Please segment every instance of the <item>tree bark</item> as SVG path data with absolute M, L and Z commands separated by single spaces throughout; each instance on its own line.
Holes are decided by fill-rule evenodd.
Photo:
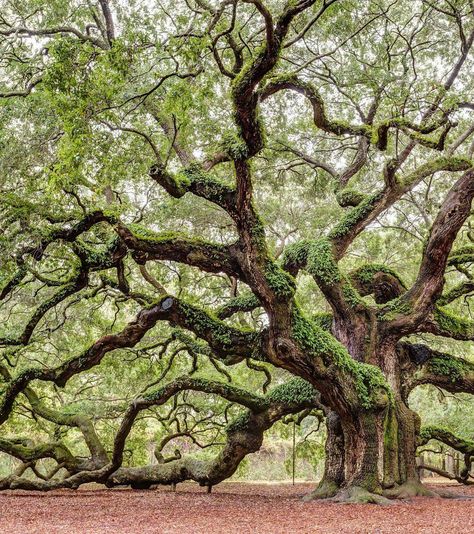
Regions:
M 334 498 L 339 501 L 385 503 L 384 497 L 393 498 L 406 498 L 412 496 L 433 494 L 422 486 L 416 464 L 416 450 L 419 431 L 419 419 L 416 413 L 409 409 L 403 400 L 398 398 L 389 408 L 378 414 L 363 411 L 343 420 L 333 412 L 327 411 L 327 432 L 325 468 L 323 478 L 316 489 L 306 499 Z
M 325 409 L 326 420 L 327 436 L 325 447 L 325 467 L 323 477 L 318 486 L 314 491 L 305 497 L 305 500 L 320 499 L 334 497 L 338 492 L 344 481 L 345 450 L 344 443 L 344 437 L 339 416 L 333 411 L 329 409 Z
M 419 495 L 428 495 L 432 493 L 421 485 L 416 462 L 416 451 L 420 429 L 420 421 L 418 415 L 407 406 L 407 392 L 403 387 L 400 362 L 395 343 L 385 339 L 378 339 L 373 330 L 373 324 L 367 323 L 367 337 L 371 341 L 365 345 L 365 349 L 360 351 L 354 349 L 363 345 L 359 342 L 354 343 L 354 338 L 348 348 L 352 356 L 359 361 L 376 364 L 383 372 L 392 390 L 392 397 L 388 406 L 381 410 L 363 408 L 344 414 L 338 414 L 329 409 L 326 410 L 327 424 L 326 461 L 324 475 L 319 485 L 306 499 L 331 498 L 340 501 L 386 503 L 386 498 L 403 498 Z M 337 328 L 336 336 L 343 342 L 350 338 L 350 334 Z M 356 337 L 361 337 L 360 327 Z M 329 404 L 332 399 L 325 399 Z

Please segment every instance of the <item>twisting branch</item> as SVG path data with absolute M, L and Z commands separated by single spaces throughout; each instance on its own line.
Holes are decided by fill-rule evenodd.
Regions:
M 221 272 L 242 279 L 243 274 L 238 263 L 235 258 L 236 254 L 236 245 L 221 245 L 208 243 L 200 239 L 190 239 L 178 233 L 174 234 L 166 233 L 162 234 L 146 231 L 136 226 L 132 228 L 119 223 L 115 228 L 117 233 L 133 253 L 134 260 L 142 264 L 152 260 L 171 260 L 198 267 L 204 271 L 215 273 Z
M 394 321 L 402 335 L 405 324 L 413 329 L 413 323 L 417 325 L 424 319 L 433 308 L 435 302 L 440 295 L 444 285 L 444 274 L 451 249 L 454 241 L 459 231 L 471 212 L 471 203 L 474 196 L 474 169 L 469 169 L 455 184 L 448 194 L 439 211 L 435 221 L 431 229 L 429 238 L 425 249 L 416 281 L 410 289 L 402 298 L 412 304 L 413 310 L 406 318 Z
M 280 418 L 291 413 L 297 413 L 307 408 L 319 407 L 319 397 L 310 385 L 300 379 L 296 379 L 274 389 L 265 397 L 258 397 L 234 386 L 206 380 L 181 377 L 169 384 L 134 401 L 125 415 L 114 442 L 113 465 L 118 467 L 121 463 L 126 439 L 139 412 L 152 406 L 163 404 L 173 395 L 185 389 L 191 389 L 219 395 L 228 400 L 239 403 L 248 409 L 241 415 L 237 417 L 226 429 L 227 438 L 224 447 L 215 458 L 208 460 L 197 460 L 189 456 L 181 457 L 169 462 L 143 468 L 120 468 L 110 476 L 106 483 L 108 486 L 127 484 L 148 487 L 153 484 L 174 484 L 187 480 L 196 480 L 200 485 L 212 486 L 231 476 L 246 455 L 259 449 L 262 443 L 264 431 Z
M 260 359 L 264 356 L 265 348 L 261 336 L 254 332 L 245 332 L 226 325 L 217 319 L 213 318 L 204 311 L 178 300 L 174 297 L 166 296 L 150 307 L 142 309 L 135 320 L 127 325 L 120 333 L 103 336 L 84 352 L 80 355 L 72 358 L 53 368 L 30 368 L 23 371 L 7 383 L 3 390 L 0 402 L 0 423 L 5 422 L 9 415 L 16 397 L 34 380 L 49 381 L 63 387 L 72 376 L 98 365 L 107 353 L 117 349 L 135 346 L 152 327 L 160 320 L 166 320 L 174 324 L 188 329 L 209 343 L 215 354 L 227 362 L 234 363 L 250 356 Z
M 81 42 L 89 42 L 102 49 L 107 49 L 108 45 L 101 40 L 93 37 L 93 36 L 85 34 L 73 27 L 69 26 L 58 26 L 58 27 L 39 29 L 32 29 L 24 27 L 10 27 L 7 29 L 0 29 L 0 35 L 7 36 L 20 36 L 24 37 L 47 36 L 51 36 L 59 34 L 70 34 L 76 36 Z

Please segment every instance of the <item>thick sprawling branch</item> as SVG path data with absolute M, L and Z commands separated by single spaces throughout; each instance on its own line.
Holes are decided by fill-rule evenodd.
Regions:
M 78 356 L 72 358 L 53 368 L 29 368 L 23 371 L 17 376 L 12 378 L 3 388 L 0 406 L 0 422 L 4 422 L 8 417 L 17 396 L 24 391 L 32 380 L 51 381 L 63 387 L 71 377 L 98 364 L 107 353 L 118 348 L 132 347 L 140 341 L 147 331 L 151 329 L 159 319 L 160 313 L 166 310 L 166 299 L 149 308 L 141 310 L 135 321 L 128 324 L 120 333 L 103 336 L 84 352 Z
M 474 482 L 454 473 L 449 472 L 445 470 L 435 466 L 422 463 L 418 467 L 419 470 L 423 469 L 424 470 L 430 471 L 444 478 L 458 482 L 462 484 L 467 484 L 469 485 L 474 484 Z
M 206 341 L 216 356 L 228 363 L 234 363 L 249 357 L 253 357 L 257 359 L 265 359 L 266 348 L 265 336 L 258 332 L 241 330 L 226 324 L 202 309 L 190 305 L 174 297 L 165 297 L 161 302 L 160 320 L 167 320 L 172 324 L 191 331 L 200 338 Z
M 73 242 L 82 234 L 86 232 L 101 221 L 113 222 L 114 218 L 105 214 L 100 209 L 89 213 L 81 220 L 69 227 L 58 228 L 54 228 L 49 231 L 46 237 L 37 244 L 24 247 L 17 256 L 31 255 L 37 260 L 41 259 L 47 247 L 53 242 L 58 241 Z
M 474 290 L 474 280 L 466 280 L 453 287 L 441 295 L 437 300 L 438 305 L 443 306 L 452 302 L 456 300 L 461 297 L 471 294 Z
M 17 488 L 47 490 L 62 487 L 77 487 L 82 483 L 95 480 L 105 482 L 108 486 L 125 485 L 144 488 L 154 484 L 174 484 L 187 480 L 194 480 L 203 485 L 212 486 L 231 476 L 246 455 L 259 449 L 263 440 L 264 432 L 285 415 L 297 413 L 307 409 L 320 407 L 318 394 L 308 383 L 300 379 L 294 379 L 285 384 L 274 389 L 263 398 L 237 387 L 210 380 L 192 378 L 184 376 L 137 399 L 131 404 L 124 417 L 115 438 L 112 461 L 85 473 L 90 467 L 74 458 L 62 444 L 55 443 L 34 447 L 30 444 L 0 440 L 0 449 L 26 462 L 30 462 L 42 458 L 51 457 L 74 474 L 62 480 L 30 480 L 14 474 L 1 481 L 0 489 Z M 238 416 L 226 427 L 226 441 L 222 450 L 211 460 L 199 460 L 190 456 L 172 458 L 167 461 L 142 468 L 125 468 L 121 467 L 126 440 L 139 413 L 148 408 L 161 405 L 180 392 L 193 390 L 217 395 L 233 403 L 237 403 L 246 408 L 245 412 Z
M 399 343 L 399 348 L 402 358 L 405 362 L 405 371 L 404 382 L 408 392 L 415 387 L 422 384 L 431 384 L 451 392 L 459 392 L 474 393 L 474 363 L 467 360 L 434 350 L 426 345 L 422 344 Z
M 474 322 L 468 318 L 456 315 L 453 311 L 446 307 L 440 306 L 435 306 L 434 310 L 418 328 L 418 332 L 428 332 L 438 336 L 465 341 L 470 341 L 474 339 Z
M 338 309 L 350 309 L 350 299 L 346 296 L 352 292 L 344 289 L 348 281 L 342 277 L 336 263 L 344 254 L 351 242 L 372 222 L 383 212 L 426 177 L 440 171 L 449 171 L 453 172 L 469 169 L 470 162 L 461 158 L 446 158 L 442 157 L 427 164 L 422 165 L 416 170 L 378 193 L 366 197 L 355 207 L 350 209 L 329 235 L 329 239 L 320 239 L 313 241 L 300 241 L 290 246 L 285 253 L 283 264 L 285 269 L 295 276 L 300 269 L 305 269 L 313 275 L 331 304 Z M 448 241 L 454 239 L 460 226 L 468 215 L 468 208 L 470 204 L 469 191 L 463 192 L 466 187 L 471 188 L 471 171 L 467 171 L 459 180 L 446 200 L 445 208 L 451 231 L 445 226 Z M 453 218 L 449 208 L 461 197 L 463 202 L 456 213 L 457 217 Z M 393 288 L 393 281 L 385 277 L 396 293 L 401 294 L 403 288 Z M 443 234 L 440 230 L 436 235 Z M 356 281 L 355 285 L 361 287 Z M 440 219 L 439 225 L 443 225 Z M 450 246 L 448 243 L 448 254 Z
M 215 273 L 223 272 L 233 277 L 244 278 L 238 263 L 235 258 L 235 249 L 238 245 L 221 245 L 208 243 L 200 239 L 190 239 L 177 233 L 173 234 L 167 233 L 161 234 L 134 227 L 126 227 L 119 223 L 115 229 L 129 249 L 133 250 L 133 257 L 139 263 L 145 263 L 150 260 L 171 260 L 197 267 L 204 271 Z
M 0 488 L 49 489 L 74 486 L 90 481 L 146 487 L 156 483 L 174 484 L 188 478 L 210 486 L 233 474 L 243 457 L 261 446 L 264 431 L 285 414 L 305 413 L 317 404 L 316 387 L 331 417 L 327 447 L 335 450 L 326 472 L 333 489 L 376 491 L 416 480 L 415 450 L 419 421 L 406 402 L 411 389 L 429 383 L 449 391 L 474 393 L 474 363 L 420 345 L 396 342 L 404 335 L 426 332 L 462 340 L 474 340 L 474 324 L 443 307 L 474 291 L 466 266 L 474 262 L 474 247 L 450 251 L 469 215 L 474 194 L 473 147 L 467 149 L 469 115 L 473 107 L 465 80 L 458 78 L 462 104 L 449 94 L 474 42 L 465 20 L 459 21 L 461 54 L 448 74 L 428 72 L 434 64 L 451 65 L 450 56 L 456 44 L 449 23 L 436 26 L 450 44 L 441 50 L 433 36 L 431 7 L 407 16 L 410 5 L 371 5 L 370 13 L 354 3 L 308 0 L 234 0 L 185 2 L 176 7 L 177 18 L 167 13 L 171 0 L 160 3 L 134 39 L 135 4 L 123 5 L 115 18 L 111 0 L 100 0 L 86 11 L 24 15 L 14 2 L 0 18 L 0 34 L 7 49 L 3 59 L 21 90 L 0 96 L 30 95 L 24 100 L 10 99 L 2 120 L 15 134 L 5 140 L 3 191 L 13 198 L 0 206 L 2 241 L 16 255 L 2 262 L 2 336 L 0 424 L 16 411 L 37 421 L 44 435 L 55 430 L 43 445 L 23 439 L 0 439 L 0 449 L 23 462 L 23 469 L 0 482 Z M 435 209 L 440 209 L 425 245 L 416 281 L 410 290 L 389 267 L 367 262 L 381 260 L 401 265 L 404 252 L 384 223 L 429 227 Z M 134 422 L 147 422 L 150 409 L 167 434 L 158 436 L 158 466 L 121 467 Z M 105 415 L 101 404 L 130 398 L 129 385 L 142 392 L 124 414 L 111 457 L 93 426 L 97 419 L 117 417 L 119 405 Z M 231 385 L 251 370 L 270 376 L 270 364 L 302 377 L 261 396 Z M 225 429 L 226 443 L 213 460 L 162 454 L 180 436 L 213 448 Z M 282 91 L 300 94 L 313 109 L 310 127 L 297 107 L 285 114 L 285 100 L 270 108 L 270 97 Z M 463 173 L 439 208 L 439 173 Z M 170 217 L 196 235 L 207 234 L 210 240 L 151 230 L 170 226 Z M 447 265 L 465 275 L 465 281 L 442 294 Z M 81 432 L 90 458 L 74 457 L 70 429 Z M 108 385 L 123 372 L 116 357 L 126 362 L 128 383 L 109 396 Z M 311 281 L 295 279 L 300 269 L 311 274 L 332 313 L 316 314 L 322 298 Z M 148 261 L 166 261 L 159 269 L 176 298 L 145 268 Z M 340 44 L 334 46 L 330 20 L 316 33 L 314 24 L 333 12 Z M 228 384 L 192 377 L 213 367 L 229 380 Z M 283 199 L 285 209 L 275 214 L 279 182 L 289 177 Z M 350 245 L 369 227 L 380 235 L 362 241 L 344 258 Z M 90 387 L 93 418 L 77 413 Z M 164 379 L 190 363 L 190 374 L 163 386 Z M 216 395 L 228 401 L 215 403 L 201 410 L 202 394 Z M 42 458 L 55 459 L 55 476 L 42 474 Z M 148 144 L 146 153 L 116 131 L 129 133 Z M 100 328 L 112 328 L 89 345 L 81 328 L 91 334 Z M 307 236 L 286 248 L 282 263 L 275 261 L 291 235 Z M 344 214 L 330 213 L 326 200 L 333 193 Z M 304 176 L 301 161 L 330 175 Z M 36 20 L 46 25 L 53 15 L 58 27 L 29 30 Z M 88 349 L 72 357 L 61 352 L 77 343 Z M 432 432 L 429 436 L 464 447 L 450 435 Z M 280 242 L 266 238 L 265 219 L 276 221 L 271 230 Z M 378 246 L 379 236 L 390 238 L 396 253 Z M 123 326 L 130 309 L 138 304 L 142 308 L 135 319 Z M 455 117 L 465 133 L 450 140 Z M 237 403 L 246 411 L 226 427 Z M 367 45 L 383 33 L 384 45 L 367 50 Z M 189 303 L 198 301 L 215 306 L 215 314 Z M 148 168 L 152 183 L 139 183 L 143 168 Z M 264 111 L 276 131 L 264 132 Z M 162 320 L 148 344 L 140 341 Z M 99 367 L 106 354 L 119 349 L 108 363 Z M 30 468 L 41 481 L 21 475 Z M 408 280 L 414 261 L 411 257 L 405 270 Z M 50 382 L 34 391 L 34 380 Z M 424 230 L 415 228 L 418 248 Z M 189 280 L 196 286 L 193 296 L 189 296 Z M 54 47 L 42 50 L 54 35 Z M 94 23 L 81 28 L 90 14 Z M 286 162 L 289 151 L 299 160 Z
M 105 335 L 80 355 L 72 358 L 53 368 L 30 368 L 23 371 L 6 384 L 3 391 L 0 406 L 0 422 L 4 422 L 8 417 L 14 402 L 19 393 L 23 392 L 32 380 L 40 380 L 53 382 L 60 386 L 64 386 L 71 377 L 78 373 L 89 369 L 99 364 L 103 357 L 109 352 L 117 349 L 135 346 L 152 327 L 160 320 L 166 320 L 175 325 L 188 329 L 206 341 L 218 357 L 230 362 L 239 361 L 251 356 L 261 359 L 265 349 L 261 335 L 253 331 L 245 332 L 229 326 L 201 310 L 172 297 L 166 296 L 150 307 L 141 310 L 135 321 L 131 322 L 119 334 Z
M 246 455 L 259 449 L 263 440 L 263 433 L 279 419 L 288 414 L 319 406 L 318 395 L 306 381 L 295 379 L 274 389 L 264 397 L 258 397 L 238 388 L 220 383 L 211 381 L 183 377 L 136 400 L 126 413 L 115 440 L 113 461 L 116 466 L 121 464 L 125 441 L 139 412 L 149 407 L 162 404 L 178 392 L 187 389 L 216 394 L 244 406 L 248 409 L 227 427 L 226 432 L 227 437 L 225 446 L 216 457 L 209 460 L 201 460 L 188 456 L 169 462 L 143 468 L 120 468 L 108 478 L 107 485 L 130 484 L 145 487 L 154 484 L 174 484 L 187 480 L 194 480 L 203 485 L 211 486 L 220 482 L 233 474 L 242 460 Z
M 67 448 L 61 442 L 48 443 L 40 445 L 35 445 L 28 439 L 21 439 L 16 438 L 12 440 L 0 438 L 0 451 L 6 453 L 27 463 L 44 458 L 53 458 L 59 464 L 63 465 L 69 472 L 77 472 L 80 468 L 80 464 Z
M 404 298 L 413 305 L 413 317 L 426 317 L 427 313 L 433 308 L 435 301 L 441 293 L 444 283 L 444 274 L 449 254 L 456 236 L 471 212 L 471 205 L 474 194 L 474 169 L 469 169 L 456 183 L 448 194 L 441 208 L 431 229 L 427 244 L 425 248 L 417 279 L 412 287 L 406 294 Z

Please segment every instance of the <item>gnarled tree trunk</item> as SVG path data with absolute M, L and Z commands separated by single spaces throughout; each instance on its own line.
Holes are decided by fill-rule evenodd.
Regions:
M 417 495 L 427 495 L 432 493 L 421 485 L 416 462 L 416 451 L 420 428 L 419 416 L 407 406 L 407 397 L 409 390 L 405 388 L 400 365 L 400 354 L 396 347 L 396 342 L 383 338 L 383 328 L 380 333 L 375 322 L 368 320 L 364 325 L 360 321 L 353 335 L 345 329 L 343 323 L 335 321 L 333 325 L 334 334 L 346 345 L 349 353 L 358 361 L 375 364 L 382 370 L 391 390 L 391 397 L 389 403 L 381 409 L 367 409 L 361 406 L 346 413 L 339 414 L 328 408 L 326 412 L 327 421 L 326 464 L 323 478 L 316 490 L 307 499 L 333 497 L 337 500 L 364 502 L 383 502 L 383 497 L 405 497 Z M 332 399 L 327 397 L 326 402 L 331 403 Z M 370 339 L 368 343 L 363 343 L 364 339 Z

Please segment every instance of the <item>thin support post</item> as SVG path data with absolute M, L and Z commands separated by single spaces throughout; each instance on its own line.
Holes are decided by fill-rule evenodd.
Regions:
M 293 421 L 293 437 L 292 458 L 292 485 L 295 485 L 295 478 L 296 458 L 296 421 Z

